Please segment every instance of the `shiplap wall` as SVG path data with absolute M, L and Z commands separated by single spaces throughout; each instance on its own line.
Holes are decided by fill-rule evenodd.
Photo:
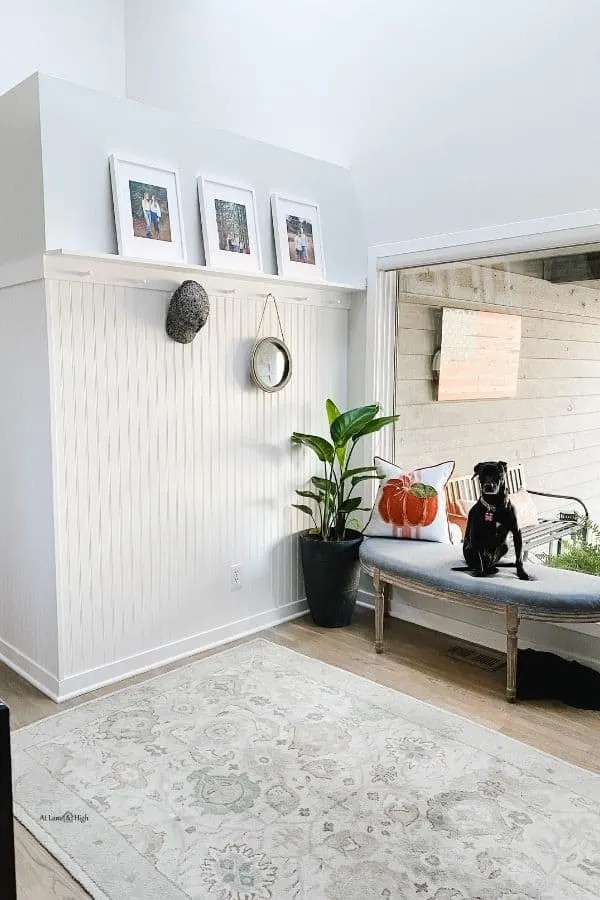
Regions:
M 399 273 L 396 407 L 400 417 L 395 436 L 396 460 L 406 466 L 429 464 L 450 458 L 456 459 L 456 474 L 468 474 L 480 459 L 497 458 L 523 463 L 530 488 L 582 496 L 594 516 L 600 517 L 600 291 L 578 285 L 554 284 L 532 277 L 474 265 L 439 267 Z M 441 308 L 445 306 L 514 313 L 522 316 L 522 336 L 517 399 L 483 401 L 435 402 L 430 361 L 440 341 Z M 552 508 L 554 504 L 535 498 L 541 510 Z
M 317 470 L 310 451 L 290 445 L 292 430 L 324 432 L 324 401 L 329 395 L 344 406 L 347 394 L 348 308 L 305 302 L 280 302 L 283 329 L 293 356 L 293 379 L 283 391 L 270 395 L 257 390 L 249 380 L 248 361 L 264 299 L 236 294 L 212 297 L 209 322 L 189 346 L 168 340 L 163 325 L 170 293 L 140 287 L 53 279 L 47 282 L 54 440 L 61 691 L 64 695 L 294 614 L 304 607 L 295 533 L 308 525 L 305 516 L 291 508 L 295 489 Z M 241 564 L 243 589 L 230 591 L 230 566 Z M 277 333 L 277 321 L 270 303 L 261 334 Z
M 58 683 L 56 590 L 55 576 L 48 355 L 44 283 L 40 280 L 0 289 L 0 399 L 1 425 L 0 448 L 0 658 L 34 682 L 54 691 Z

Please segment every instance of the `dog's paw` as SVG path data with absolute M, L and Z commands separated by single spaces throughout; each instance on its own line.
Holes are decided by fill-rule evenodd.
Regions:
M 527 581 L 532 580 L 530 576 L 526 571 L 522 570 L 518 570 L 517 573 L 518 578 L 521 580 Z

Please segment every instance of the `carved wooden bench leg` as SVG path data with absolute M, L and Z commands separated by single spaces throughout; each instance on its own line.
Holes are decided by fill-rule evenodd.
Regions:
M 380 578 L 380 574 L 377 569 L 373 575 L 373 582 L 375 598 L 375 649 L 376 653 L 383 653 L 383 634 L 384 624 L 385 602 L 385 590 Z
M 506 694 L 506 699 L 510 702 L 515 702 L 516 698 L 516 690 L 518 647 L 519 614 L 517 606 L 507 605 L 506 610 L 507 659 Z

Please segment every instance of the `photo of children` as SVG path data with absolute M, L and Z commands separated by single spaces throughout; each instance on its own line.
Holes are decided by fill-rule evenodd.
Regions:
M 312 224 L 309 220 L 300 218 L 289 214 L 286 219 L 289 255 L 290 261 L 315 265 L 315 256 L 313 236 L 313 228 Z
M 247 211 L 245 205 L 239 203 L 217 199 L 214 200 L 215 207 L 216 221 L 219 243 L 219 249 L 242 254 L 250 254 L 250 243 L 248 229 Z
M 129 186 L 133 231 L 135 236 L 155 240 L 172 242 L 170 223 L 167 188 L 165 188 L 129 180 Z

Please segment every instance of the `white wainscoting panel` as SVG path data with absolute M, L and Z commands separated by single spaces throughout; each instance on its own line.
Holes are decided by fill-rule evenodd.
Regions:
M 87 281 L 50 279 L 47 288 L 52 390 L 61 694 L 73 693 L 299 613 L 305 606 L 295 533 L 307 525 L 306 517 L 291 508 L 295 489 L 317 471 L 310 451 L 290 445 L 293 430 L 324 432 L 324 400 L 330 396 L 344 406 L 347 393 L 348 307 L 311 303 L 309 285 L 307 302 L 281 302 L 280 309 L 285 337 L 294 357 L 291 383 L 280 393 L 266 394 L 252 386 L 247 363 L 264 301 L 255 292 L 212 296 L 208 322 L 189 346 L 170 341 L 164 327 L 170 292 L 150 288 Z M 231 591 L 229 571 L 234 563 L 242 566 L 242 589 Z M 271 303 L 260 334 L 277 333 L 277 321 Z

